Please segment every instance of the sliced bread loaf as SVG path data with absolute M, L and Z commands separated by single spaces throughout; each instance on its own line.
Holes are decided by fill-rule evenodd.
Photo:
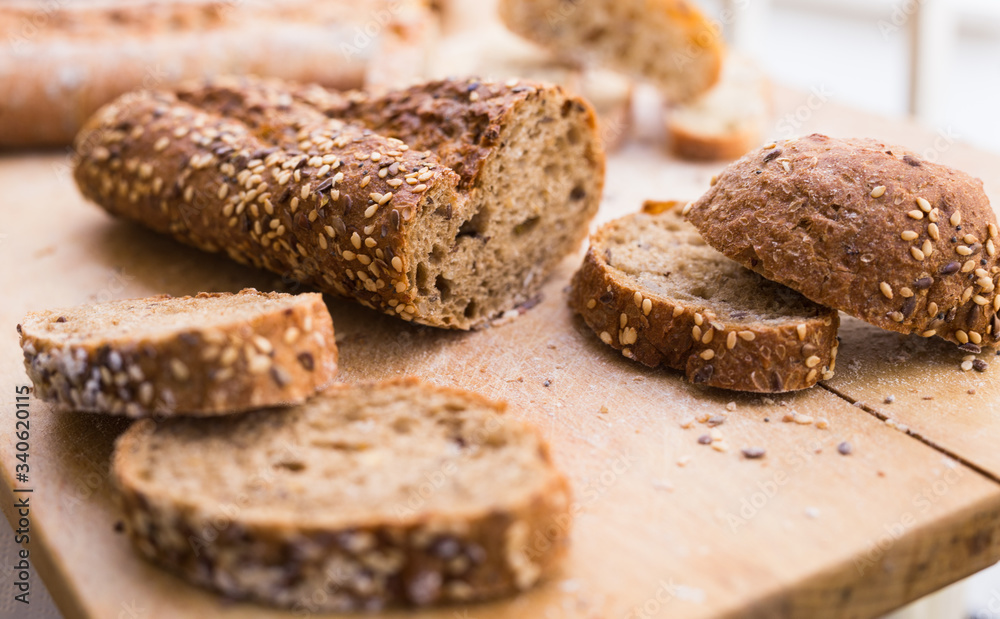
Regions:
M 580 243 L 599 204 L 603 188 L 604 157 L 591 107 L 558 87 L 530 83 L 502 84 L 463 80 L 435 82 L 379 96 L 247 79 L 215 81 L 170 93 L 143 93 L 123 98 L 94 117 L 77 141 L 76 180 L 84 195 L 111 212 L 208 251 L 224 251 L 233 259 L 265 268 L 401 318 L 439 327 L 469 329 L 532 299 L 553 267 Z
M 514 32 L 572 60 L 594 60 L 608 67 L 653 83 L 672 101 L 687 101 L 708 90 L 718 80 L 723 54 L 722 38 L 715 26 L 688 0 L 513 0 L 500 0 L 500 14 L 506 25 Z
M 36 397 L 52 403 L 56 409 L 123 414 L 132 417 L 181 414 L 203 416 L 218 415 L 257 407 L 300 402 L 332 383 L 337 372 L 337 353 L 331 317 L 320 294 L 287 295 L 246 289 L 238 293 L 202 293 L 193 297 L 156 297 L 29 313 L 18 326 L 27 372 L 34 385 Z
M 678 209 L 667 208 L 660 214 L 637 213 L 605 224 L 593 237 L 581 269 L 574 275 L 569 302 L 606 345 L 622 351 L 624 356 L 652 367 L 661 365 L 683 371 L 692 383 L 734 390 L 768 393 L 804 389 L 833 376 L 837 352 L 838 312 L 813 303 L 788 288 L 769 281 L 723 256 L 705 243 L 693 226 L 685 222 Z
M 710 90 L 691 102 L 674 106 L 668 109 L 666 122 L 673 154 L 683 159 L 696 160 L 735 160 L 760 144 L 771 106 L 770 83 L 759 68 L 746 58 L 731 53 L 726 56 L 719 82 Z
M 412 379 L 338 388 L 292 409 L 254 411 L 244 415 L 204 420 L 171 419 L 158 425 L 149 419 L 134 425 L 118 440 L 111 473 L 129 533 L 140 553 L 189 580 L 237 599 L 252 599 L 302 612 L 376 610 L 388 605 L 423 605 L 484 599 L 523 590 L 554 569 L 566 546 L 570 521 L 570 496 L 566 479 L 552 466 L 547 445 L 535 429 L 503 414 L 506 407 L 466 392 L 433 387 Z
M 885 329 L 928 337 L 939 336 L 960 344 L 992 345 L 1000 341 L 1000 296 L 996 295 L 1000 276 L 997 220 L 981 181 L 905 149 L 868 139 L 836 139 L 821 135 L 812 135 L 758 148 L 727 168 L 708 192 L 690 208 L 688 217 L 709 244 L 739 263 L 820 303 L 840 310 Z

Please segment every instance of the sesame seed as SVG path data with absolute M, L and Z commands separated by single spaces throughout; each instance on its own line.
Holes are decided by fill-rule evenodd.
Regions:
M 736 332 L 730 332 L 727 337 L 726 346 L 727 344 L 727 349 L 732 350 L 736 346 L 738 338 Z
M 972 249 L 964 245 L 960 245 L 955 248 L 956 253 L 963 256 L 969 256 L 973 253 Z
M 620 317 L 620 328 L 624 328 L 627 324 L 628 322 L 628 318 L 627 314 L 621 312 Z
M 372 261 L 370 257 L 366 255 L 362 254 L 358 254 L 357 257 L 358 261 L 363 265 L 366 266 L 370 265 Z
M 919 235 L 915 232 L 911 231 L 905 231 L 900 234 L 903 241 L 912 241 L 917 239 Z
M 701 340 L 703 344 L 708 344 L 712 342 L 714 338 L 715 330 L 710 327 L 704 335 Z
M 806 377 L 806 382 L 809 383 L 814 383 L 814 382 L 818 376 L 818 369 L 811 369 Z
M 804 324 L 799 324 L 796 328 L 798 337 L 800 341 L 805 341 L 807 334 L 807 326 Z
M 989 238 L 997 239 L 999 235 L 1000 237 L 1000 233 L 996 224 L 990 223 L 988 227 Z
M 940 240 L 940 234 L 938 226 L 934 223 L 930 223 L 928 227 L 928 233 L 932 240 L 936 241 Z
M 886 191 L 886 187 L 883 185 L 879 185 L 872 190 L 871 195 L 872 198 L 880 198 L 885 195 Z
M 820 357 L 813 355 L 806 359 L 805 363 L 808 368 L 813 368 L 819 365 L 821 361 Z
M 975 295 L 972 299 L 977 305 L 984 306 L 989 304 L 988 300 L 980 295 Z
M 345 250 L 342 252 L 342 256 L 345 260 L 350 261 L 354 260 L 356 258 L 356 254 L 353 252 L 349 250 Z
M 929 338 L 934 337 L 937 333 L 937 331 L 933 329 L 925 331 L 920 335 L 925 338 Z
M 689 202 L 683 207 L 682 212 L 682 216 L 685 216 L 689 214 L 693 207 L 693 202 Z M 714 180 L 717 177 L 713 177 Z
M 369 248 L 373 248 L 377 246 L 377 242 L 376 240 L 368 236 L 365 240 L 365 246 Z
M 328 243 L 326 239 L 327 238 L 322 235 L 318 235 L 318 244 L 320 245 L 321 249 L 325 250 L 328 249 Z
M 952 226 L 957 226 L 961 225 L 962 217 L 960 211 L 955 211 L 957 212 L 953 213 L 949 220 Z
M 996 255 L 997 251 L 995 244 L 992 238 L 986 241 L 986 247 L 988 255 L 992 257 Z
M 191 376 L 188 367 L 183 362 L 173 357 L 170 362 L 171 370 L 175 378 L 179 381 L 185 381 Z
M 1000 295 L 996 295 L 994 299 L 993 304 L 993 309 L 998 312 L 1000 312 Z M 994 337 L 995 336 L 999 335 L 996 333 L 994 333 Z
M 889 300 L 893 299 L 894 295 L 891 287 L 888 283 L 883 281 L 879 284 L 882 294 Z
M 933 316 L 937 316 L 939 307 L 936 302 L 932 302 L 927 306 L 928 315 Z
M 982 343 L 982 335 L 975 331 L 970 331 L 968 334 L 970 341 L 974 344 L 978 345 Z
M 916 247 L 910 247 L 910 252 L 912 256 L 915 260 L 922 261 L 926 258 L 922 250 Z
M 697 342 L 701 340 L 702 332 L 701 328 L 695 325 L 692 329 L 692 338 Z
M 611 335 L 607 332 L 605 331 L 600 334 L 600 338 L 605 344 L 610 345 L 612 344 L 612 339 Z
M 703 316 L 699 313 L 695 313 L 694 316 L 694 321 L 697 326 L 701 326 L 703 324 L 704 320 Z
M 303 200 L 307 199 L 309 194 L 309 189 L 308 185 L 303 185 L 300 192 L 300 198 Z
M 644 315 L 647 316 L 649 315 L 652 309 L 652 303 L 650 299 L 644 299 L 642 303 L 642 310 Z
M 934 250 L 932 242 L 929 240 L 925 240 L 922 246 L 921 251 L 926 257 L 930 257 L 933 253 Z
M 170 139 L 166 136 L 162 136 L 155 142 L 154 146 L 154 150 L 158 152 L 162 151 L 162 150 L 166 149 L 170 142 Z
M 973 368 L 973 362 L 968 360 L 962 362 L 960 366 L 962 370 L 962 371 L 967 372 L 971 371 Z
M 370 218 L 375 215 L 378 209 L 379 204 L 373 204 L 366 209 L 364 213 L 364 218 Z
M 355 249 L 361 249 L 361 238 L 359 234 L 355 231 L 352 235 L 350 240 Z
M 684 311 L 683 307 L 679 305 L 674 307 L 672 314 L 673 317 L 676 318 L 680 316 Z
M 364 188 L 367 187 L 371 180 L 371 176 L 365 176 L 362 180 L 360 184 L 360 188 Z
M 928 221 L 935 223 L 939 220 L 939 212 L 938 208 L 933 208 L 928 215 Z
M 637 290 L 634 294 L 633 299 L 635 304 L 637 308 L 641 308 L 643 299 L 643 295 L 638 291 Z
M 932 207 L 928 201 L 921 197 L 919 197 L 915 200 L 918 206 L 923 212 L 928 213 L 930 212 Z
M 898 323 L 902 323 L 905 317 L 902 313 L 898 311 L 893 311 L 889 316 L 893 321 Z
M 593 309 L 595 308 L 597 303 L 595 299 L 590 299 L 587 303 L 586 305 L 587 309 Z
M 391 259 L 392 268 L 401 273 L 403 272 L 403 263 L 400 257 L 396 256 Z
M 954 333 L 956 338 L 961 344 L 965 344 L 969 343 L 970 339 L 968 335 L 964 330 L 958 330 Z
M 924 215 L 923 211 L 917 210 L 912 210 L 907 213 L 910 218 L 917 220 L 923 219 Z
M 740 331 L 738 334 L 739 337 L 745 341 L 750 342 L 754 341 L 756 337 L 754 332 L 750 331 Z

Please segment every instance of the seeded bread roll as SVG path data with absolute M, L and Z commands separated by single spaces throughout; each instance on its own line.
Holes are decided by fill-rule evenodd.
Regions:
M 592 59 L 611 68 L 649 81 L 672 101 L 687 101 L 708 90 L 718 79 L 722 63 L 723 47 L 719 30 L 688 0 L 577 0 L 573 2 L 562 0 L 500 0 L 500 13 L 504 22 L 512 31 L 571 59 L 584 61 Z
M 839 139 L 813 135 L 757 149 L 725 170 L 708 193 L 692 205 L 688 217 L 709 244 L 741 264 L 798 291 L 815 302 L 836 308 L 884 329 L 927 337 L 936 335 L 964 346 L 995 345 L 1000 339 L 1000 298 L 996 291 L 1000 268 L 997 255 L 998 233 L 996 218 L 980 181 L 961 172 L 926 160 L 909 150 L 866 139 Z
M 146 0 L 103 0 L 88 2 L 44 2 L 15 0 L 0 4 L 0 37 L 7 42 L 0 54 L 0 147 L 15 147 L 70 144 L 82 125 L 98 108 L 126 92 L 142 88 L 168 89 L 188 79 L 224 74 L 254 74 L 314 82 L 337 88 L 360 87 L 366 79 L 384 80 L 391 67 L 405 66 L 409 75 L 421 75 L 433 18 L 422 0 Z
M 264 410 L 227 418 L 136 423 L 119 439 L 112 463 L 112 476 L 129 534 L 142 555 L 195 583 L 237 599 L 250 599 L 291 609 L 302 614 L 329 611 L 375 611 L 391 605 L 422 606 L 484 599 L 522 591 L 553 571 L 566 548 L 571 521 L 570 494 L 566 478 L 553 467 L 547 445 L 535 429 L 504 415 L 505 406 L 466 392 L 433 387 L 413 380 L 339 387 L 303 405 L 284 410 Z
M 771 106 L 770 83 L 758 67 L 747 59 L 731 53 L 726 56 L 719 82 L 710 90 L 691 102 L 668 109 L 666 123 L 670 138 L 671 152 L 680 158 L 697 161 L 735 160 L 760 144 Z
M 813 303 L 789 289 L 769 281 L 731 261 L 706 245 L 694 228 L 668 203 L 661 214 L 636 213 L 606 224 L 593 235 L 583 265 L 573 278 L 569 302 L 606 345 L 622 351 L 622 355 L 651 367 L 664 366 L 683 371 L 692 383 L 733 390 L 768 393 L 802 390 L 833 376 L 837 353 L 838 312 Z
M 533 84 L 504 85 L 463 81 L 436 82 L 375 98 L 359 93 L 344 95 L 320 89 L 245 79 L 224 80 L 172 94 L 146 93 L 126 97 L 102 111 L 78 138 L 79 161 L 74 174 L 84 195 L 108 210 L 208 251 L 224 251 L 235 260 L 266 268 L 407 320 L 440 327 L 469 329 L 532 299 L 553 266 L 580 243 L 601 199 L 604 160 L 591 107 L 559 88 Z
M 245 290 L 238 293 L 202 293 L 193 297 L 161 296 L 29 313 L 18 326 L 27 372 L 34 385 L 34 394 L 57 409 L 121 414 L 133 417 L 182 414 L 197 416 L 219 415 L 258 407 L 297 403 L 332 384 L 337 370 L 337 353 L 331 317 L 319 293 L 293 295 Z

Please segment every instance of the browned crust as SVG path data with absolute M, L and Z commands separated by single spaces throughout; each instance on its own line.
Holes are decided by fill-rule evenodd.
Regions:
M 796 290 L 816 302 L 844 311 L 879 327 L 901 333 L 943 337 L 958 344 L 995 345 L 1000 339 L 1000 299 L 995 291 L 1000 275 L 996 218 L 979 180 L 953 169 L 929 161 L 906 149 L 867 139 L 840 140 L 817 134 L 757 149 L 725 170 L 710 191 L 693 205 L 688 216 L 711 245 L 739 263 Z
M 501 0 L 499 10 L 505 25 L 514 32 L 571 59 L 595 57 L 607 66 L 650 81 L 672 100 L 680 102 L 691 100 L 712 87 L 721 75 L 724 47 L 719 29 L 689 0 L 580 0 L 574 3 L 548 0 Z M 610 7 L 630 11 L 624 24 L 601 23 Z M 645 53 L 632 52 L 631 45 L 643 44 Z M 656 54 L 659 58 L 649 58 L 650 53 Z
M 170 336 L 153 340 L 113 340 L 85 345 L 67 345 L 49 333 L 46 325 L 58 318 L 60 311 L 32 312 L 18 325 L 25 366 L 37 397 L 52 404 L 55 409 L 119 414 L 132 417 L 185 415 L 200 416 L 221 415 L 264 406 L 300 403 L 333 383 L 337 370 L 337 351 L 332 320 L 320 294 L 299 294 L 295 304 L 285 309 L 263 312 L 251 321 L 209 329 L 202 328 L 194 316 L 192 324 Z M 246 296 L 276 298 L 292 296 L 246 289 L 237 295 L 226 293 L 200 293 L 197 298 Z M 138 304 L 170 304 L 188 299 L 163 296 L 134 300 Z M 90 308 L 94 312 L 102 312 L 100 305 Z
M 113 487 L 132 541 L 143 556 L 199 585 L 212 588 L 234 599 L 246 598 L 307 612 L 377 610 L 389 605 L 421 606 L 481 600 L 518 592 L 551 575 L 566 552 L 572 516 L 568 480 L 552 466 L 547 444 L 540 438 L 540 456 L 550 468 L 548 479 L 516 504 L 500 505 L 482 513 L 441 513 L 419 512 L 405 518 L 387 511 L 383 519 L 334 529 L 300 527 L 293 518 L 268 524 L 242 522 L 238 516 L 217 514 L 204 506 L 184 505 L 142 490 L 129 459 L 142 440 L 158 428 L 151 420 L 137 423 L 118 439 L 111 467 Z M 334 390 L 377 388 L 397 384 L 421 384 L 417 379 L 402 379 L 376 385 L 338 386 Z M 504 405 L 491 402 L 471 393 L 429 386 L 486 404 L 502 412 Z M 265 570 L 279 577 L 253 582 L 254 574 Z
M 438 82 L 373 99 L 359 93 L 343 95 L 317 88 L 243 78 L 220 80 L 180 89 L 177 94 L 143 93 L 127 96 L 102 110 L 78 136 L 75 178 L 84 196 L 111 212 L 208 251 L 225 251 L 232 259 L 268 269 L 332 294 L 352 297 L 368 307 L 431 326 L 467 328 L 471 325 L 417 312 L 416 258 L 412 257 L 407 236 L 418 214 L 440 213 L 442 217 L 469 220 L 467 192 L 481 183 L 484 162 L 501 147 L 505 124 L 519 105 L 540 97 L 557 97 L 588 111 L 586 133 L 596 136 L 596 121 L 585 103 L 558 88 L 532 84 L 511 86 L 453 81 Z M 585 162 L 601 174 L 598 190 L 587 195 L 589 213 L 596 211 L 603 182 L 603 153 L 595 146 L 594 160 Z M 586 220 L 572 222 L 578 233 L 566 247 L 553 248 L 546 272 L 586 234 Z M 326 114 L 373 123 L 390 138 Z M 390 202 L 376 205 L 374 197 L 391 195 Z
M 740 157 L 760 143 L 761 132 L 758 128 L 750 127 L 723 135 L 711 135 L 689 132 L 681 126 L 668 121 L 668 128 L 670 135 L 670 150 L 673 155 L 686 160 L 699 161 L 716 161 L 725 160 L 730 161 Z
M 664 366 L 683 371 L 692 383 L 732 390 L 767 393 L 795 391 L 814 386 L 819 380 L 832 378 L 837 358 L 839 315 L 832 310 L 779 327 L 728 323 L 717 317 L 709 305 L 696 305 L 661 296 L 631 285 L 607 262 L 604 242 L 609 223 L 594 235 L 582 266 L 572 280 L 569 303 L 603 342 L 630 358 L 650 367 Z
M 132 3 L 116 0 L 111 2 L 23 3 L 0 7 L 0 35 L 8 44 L 0 54 L 9 70 L 0 70 L 0 90 L 6 94 L 0 105 L 0 147 L 15 147 L 69 144 L 86 119 L 100 107 L 124 93 L 141 88 L 169 88 L 186 79 L 230 73 L 268 75 L 340 88 L 357 88 L 375 74 L 385 74 L 390 66 L 405 67 L 408 74 L 421 75 L 433 19 L 422 0 L 288 0 L 246 3 L 223 0 L 182 1 L 157 0 Z M 378 24 L 377 34 L 364 33 L 371 24 Z M 124 44 L 130 53 L 120 53 Z

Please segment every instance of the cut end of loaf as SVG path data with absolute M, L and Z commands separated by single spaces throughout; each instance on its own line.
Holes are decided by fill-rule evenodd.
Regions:
M 569 496 L 566 481 L 552 466 L 545 443 L 534 429 L 503 414 L 504 406 L 465 392 L 436 388 L 413 379 L 338 388 L 293 409 L 256 411 L 239 417 L 137 424 L 119 439 L 111 470 L 130 535 L 142 554 L 193 581 L 228 595 L 311 612 L 373 610 L 395 605 L 421 606 L 479 600 L 523 590 L 551 571 L 566 547 L 569 522 Z M 330 582 L 329 570 L 335 566 L 342 578 Z M 228 524 L 222 531 L 212 525 L 220 519 Z M 314 597 L 316 589 L 328 594 L 320 601 Z
M 568 96 L 559 88 L 531 88 L 531 93 L 505 114 L 495 141 L 498 145 L 481 163 L 481 169 L 457 208 L 447 204 L 426 209 L 412 229 L 411 279 L 420 293 L 414 303 L 421 321 L 438 326 L 466 329 L 478 325 L 531 300 L 554 267 L 581 242 L 600 202 L 603 188 L 603 156 L 597 136 L 593 111 L 581 100 Z

